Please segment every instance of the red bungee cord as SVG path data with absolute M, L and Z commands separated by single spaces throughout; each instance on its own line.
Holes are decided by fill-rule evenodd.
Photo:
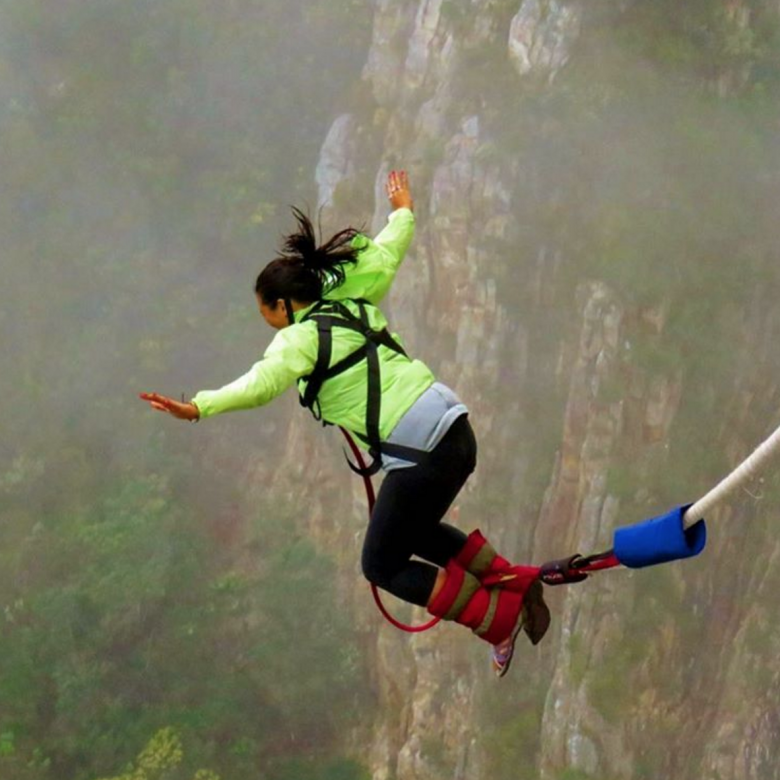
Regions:
M 371 582 L 371 589 L 376 604 L 383 616 L 396 628 L 409 633 L 417 633 L 425 631 L 436 625 L 442 618 L 436 617 L 424 624 L 413 626 L 402 623 L 391 615 L 382 602 L 376 585 Z M 350 435 L 344 428 L 339 427 L 345 438 L 359 467 L 365 471 L 366 463 L 362 453 Z M 363 478 L 367 499 L 369 519 L 372 513 L 376 499 L 371 477 L 364 473 Z

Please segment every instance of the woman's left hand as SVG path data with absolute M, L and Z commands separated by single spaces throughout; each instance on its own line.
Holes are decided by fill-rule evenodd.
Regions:
M 388 175 L 385 187 L 387 195 L 393 209 L 403 208 L 407 208 L 413 211 L 413 201 L 409 186 L 408 176 L 406 171 L 398 171 L 392 170 Z
M 190 421 L 197 421 L 200 417 L 200 412 L 197 406 L 191 402 L 180 402 L 168 397 L 155 393 L 140 393 L 139 396 L 142 400 L 146 401 L 156 410 L 170 414 L 178 419 Z

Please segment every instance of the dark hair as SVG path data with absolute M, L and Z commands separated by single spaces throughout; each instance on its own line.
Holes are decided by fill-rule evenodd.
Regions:
M 255 291 L 266 305 L 273 305 L 278 299 L 311 302 L 321 299 L 325 289 L 339 286 L 345 279 L 344 265 L 355 263 L 357 259 L 357 250 L 352 245 L 352 240 L 359 232 L 351 227 L 337 233 L 322 245 L 318 246 L 314 227 L 310 219 L 299 209 L 293 207 L 293 213 L 298 224 L 298 231 L 284 238 L 280 255 L 268 264 L 257 277 Z

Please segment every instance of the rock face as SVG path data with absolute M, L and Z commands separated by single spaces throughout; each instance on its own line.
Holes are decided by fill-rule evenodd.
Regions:
M 587 19 L 587 5 L 546 0 L 378 0 L 372 44 L 363 74 L 375 102 L 336 119 L 323 145 L 316 178 L 326 223 L 383 225 L 388 211 L 381 184 L 390 166 L 410 168 L 416 201 L 418 234 L 385 308 L 412 351 L 465 399 L 482 446 L 480 467 L 454 509 L 464 530 L 479 526 L 505 554 L 526 561 L 609 548 L 613 529 L 668 508 L 664 484 L 676 475 L 671 444 L 683 401 L 711 404 L 705 388 L 687 386 L 688 370 L 650 357 L 647 345 L 665 344 L 671 305 L 662 293 L 650 304 L 624 295 L 609 280 L 577 275 L 567 250 L 538 232 L 529 238 L 520 232 L 531 204 L 546 196 L 553 215 L 560 192 L 540 187 L 533 154 L 496 152 L 498 104 L 533 74 L 549 84 L 570 61 Z M 323 487 L 343 482 L 335 440 L 314 442 L 315 431 L 295 421 L 281 470 L 295 491 L 296 468 L 307 462 L 307 482 L 323 488 L 311 511 L 311 532 L 344 562 L 345 608 L 352 609 L 372 660 L 377 707 L 374 720 L 353 736 L 353 750 L 371 766 L 373 780 L 449 780 L 453 778 L 708 778 L 757 780 L 780 777 L 780 726 L 776 705 L 780 676 L 780 638 L 773 605 L 780 579 L 780 546 L 767 528 L 772 508 L 754 500 L 719 509 L 711 520 L 719 531 L 703 559 L 647 572 L 616 571 L 550 595 L 556 619 L 541 656 L 522 648 L 523 673 L 545 692 L 522 725 L 491 721 L 483 706 L 489 684 L 485 648 L 453 625 L 410 638 L 381 622 L 365 593 L 354 591 L 365 512 L 360 484 L 354 483 L 352 506 Z M 738 375 L 729 377 L 709 430 L 698 430 L 697 446 L 725 451 L 719 467 L 734 466 L 766 432 L 756 417 L 770 412 L 779 385 L 769 332 L 776 332 L 771 303 L 766 300 L 737 315 L 742 343 L 753 345 Z M 517 776 L 499 762 L 495 730 L 500 727 L 509 751 L 523 749 Z M 499 61 L 486 80 L 475 84 L 486 50 Z M 707 486 L 708 472 L 680 502 Z M 625 12 L 636 4 L 617 3 L 613 13 Z
M 581 23 L 581 8 L 578 4 L 565 5 L 554 0 L 525 0 L 512 21 L 509 34 L 509 55 L 520 76 L 533 73 L 547 75 L 551 78 L 568 62 L 572 44 L 579 35 Z
M 354 163 L 352 157 L 354 146 L 352 139 L 354 120 L 350 114 L 344 114 L 334 122 L 321 148 L 319 161 L 315 173 L 315 180 L 318 186 L 318 207 L 333 206 L 336 189 L 340 183 L 354 175 Z

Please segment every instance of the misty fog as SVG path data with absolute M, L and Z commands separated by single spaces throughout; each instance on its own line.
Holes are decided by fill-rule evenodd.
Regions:
M 0 396 L 4 401 L 0 460 L 0 777 L 12 780 L 495 780 L 676 779 L 767 780 L 780 777 L 777 509 L 780 483 L 772 470 L 711 518 L 709 548 L 696 560 L 634 573 L 606 573 L 550 595 L 554 627 L 539 649 L 525 647 L 506 681 L 492 680 L 481 643 L 450 625 L 410 638 L 381 622 L 359 569 L 366 500 L 343 460 L 337 433 L 313 423 L 291 391 L 268 407 L 186 424 L 151 411 L 136 395 L 149 389 L 183 399 L 233 380 L 261 357 L 273 334 L 256 311 L 254 280 L 292 226 L 293 204 L 320 219 L 325 233 L 348 226 L 377 232 L 389 212 L 379 183 L 391 166 L 409 170 L 417 223 L 416 239 L 384 308 L 411 350 L 463 396 L 480 439 L 480 466 L 453 515 L 464 530 L 485 526 L 515 559 L 527 562 L 608 548 L 612 529 L 698 498 L 779 425 L 780 9 L 768 0 L 622 0 L 4 0 L 0 5 L 0 270 Z M 400 616 L 419 622 L 424 614 L 388 599 Z

